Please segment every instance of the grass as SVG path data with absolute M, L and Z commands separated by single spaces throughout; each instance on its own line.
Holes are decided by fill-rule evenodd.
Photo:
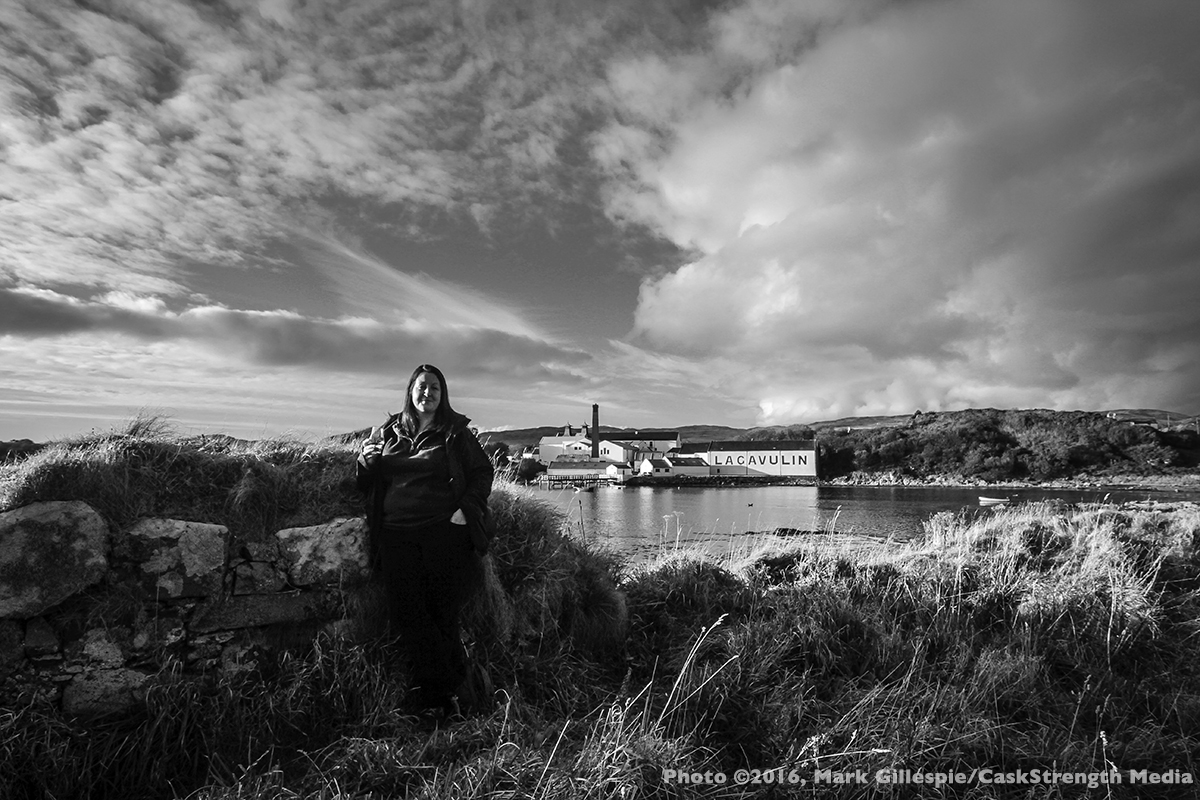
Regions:
M 243 537 L 256 538 L 283 527 L 314 524 L 338 516 L 358 513 L 361 507 L 354 485 L 354 454 L 348 445 L 326 442 L 312 443 L 283 437 L 249 442 L 222 436 L 175 437 L 164 423 L 140 417 L 123 430 L 52 442 L 28 458 L 0 471 L 0 510 L 43 500 L 84 500 L 120 528 L 143 516 L 157 516 L 220 523 Z
M 693 797 L 775 796 L 868 797 L 893 793 L 875 782 L 820 787 L 688 785 L 662 781 L 663 772 L 784 768 L 812 780 L 814 769 L 947 771 L 1048 769 L 1092 773 L 1110 768 L 1200 773 L 1200 511 L 1193 505 L 1140 510 L 1100 506 L 1021 505 L 975 516 L 936 515 L 918 541 L 849 548 L 830 536 L 764 548 L 733 564 L 674 554 L 635 570 L 562 534 L 562 516 L 518 487 L 501 485 L 491 502 L 499 526 L 485 599 L 470 611 L 465 628 L 499 688 L 494 708 L 437 729 L 404 712 L 404 676 L 365 624 L 356 638 L 322 639 L 255 672 L 203 680 L 167 673 L 154 681 L 143 712 L 131 718 L 82 722 L 30 703 L 0 711 L 0 770 L 8 797 L 380 798 L 387 797 Z M 119 515 L 147 509 L 255 529 L 354 508 L 346 481 L 352 457 L 345 445 L 181 441 L 161 431 L 56 443 L 4 479 L 4 505 L 66 493 Z M 898 796 L 1078 797 L 1074 786 L 985 786 L 978 783 L 939 790 L 898 787 Z M 1193 786 L 1113 786 L 1112 796 L 1192 797 Z M 369 589 L 355 607 L 360 618 L 371 618 Z

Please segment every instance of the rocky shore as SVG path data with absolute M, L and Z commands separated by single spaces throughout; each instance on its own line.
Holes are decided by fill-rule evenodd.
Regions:
M 699 487 L 710 488 L 779 485 L 800 485 L 817 486 L 821 482 L 814 478 L 794 476 L 777 476 L 695 475 L 677 475 L 673 476 L 634 476 L 619 484 L 626 487 L 641 487 L 645 486 L 665 488 L 686 487 Z
M 713 488 L 780 485 L 874 487 L 1010 489 L 1147 491 L 1166 492 L 1200 492 L 1200 473 L 1181 473 L 1166 475 L 1137 475 L 1085 476 L 1047 481 L 1021 481 L 989 482 L 945 475 L 921 477 L 895 472 L 857 472 L 847 476 L 826 480 L 792 476 L 737 476 L 733 475 L 695 476 L 633 476 L 621 484 L 626 487 L 654 487 L 665 488 L 692 487 Z
M 920 477 L 892 472 L 875 473 L 857 472 L 850 475 L 820 482 L 820 485 L 836 486 L 889 487 L 925 487 L 1005 489 L 1088 490 L 1104 489 L 1116 491 L 1127 490 L 1173 492 L 1200 492 L 1200 473 L 1179 473 L 1163 475 L 1092 475 L 1043 481 L 1020 481 L 990 482 L 966 479 L 956 476 L 942 476 Z

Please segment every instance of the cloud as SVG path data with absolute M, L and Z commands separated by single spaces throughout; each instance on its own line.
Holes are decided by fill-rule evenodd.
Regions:
M 431 116 L 446 116 L 456 75 L 435 67 L 452 41 L 436 42 L 394 57 L 385 37 L 418 20 L 397 17 L 383 30 L 351 47 L 363 27 L 380 21 L 360 18 L 328 47 L 345 48 L 339 59 L 313 46 L 321 20 L 307 19 L 298 29 L 285 32 L 247 11 L 235 26 L 211 11 L 177 2 L 134 2 L 108 15 L 61 3 L 44 4 L 37 12 L 21 6 L 5 6 L 7 94 L 3 176 L 9 202 L 0 207 L 0 229 L 9 277 L 112 286 L 116 275 L 137 280 L 142 291 L 181 292 L 171 270 L 171 256 L 238 264 L 291 221 L 326 213 L 313 198 L 332 191 L 386 202 L 404 200 L 447 206 L 463 184 L 441 142 L 427 134 Z M 414 81 L 427 58 L 435 68 Z
M 1200 10 L 1184 5 L 1045 2 L 807 6 L 801 24 L 784 25 L 793 4 L 750 2 L 713 17 L 707 51 L 614 65 L 608 75 L 613 94 L 629 112 L 594 140 L 597 158 L 612 167 L 611 215 L 644 222 L 697 254 L 690 264 L 643 280 L 631 341 L 693 358 L 754 363 L 765 385 L 754 389 L 765 419 L 1007 403 L 1095 406 L 1106 401 L 1136 405 L 1147 397 L 1193 407 L 1200 398 L 1192 309 L 1200 298 L 1200 231 L 1183 221 L 1200 209 L 1200 61 L 1186 31 L 1195 30 Z M 665 87 L 678 88 L 660 112 L 647 99 Z M 763 42 L 755 32 L 777 29 L 797 33 Z M 642 89 L 629 77 L 647 75 Z
M 319 226 L 369 207 L 368 222 L 416 238 L 433 234 L 426 222 L 434 214 L 489 231 L 508 222 L 554 226 L 557 212 L 577 198 L 590 170 L 578 141 L 589 117 L 604 113 L 596 80 L 618 31 L 645 16 L 640 3 L 582 4 L 568 9 L 545 3 L 524 10 L 507 3 L 294 3 L 279 1 L 213 6 L 173 0 L 136 0 L 83 7 L 65 0 L 27 0 L 0 6 L 0 254 L 0 279 L 177 295 L 187 294 L 178 260 L 258 268 L 275 240 L 297 226 Z M 680 26 L 662 11 L 651 13 L 653 28 Z
M 585 353 L 520 334 L 489 328 L 446 325 L 427 319 L 409 319 L 388 324 L 365 318 L 311 319 L 289 311 L 243 311 L 214 306 L 190 308 L 180 313 L 166 311 L 159 302 L 122 295 L 108 298 L 108 302 L 83 301 L 46 290 L 0 289 L 0 333 L 37 337 L 60 336 L 90 332 L 122 334 L 142 341 L 189 340 L 240 363 L 273 366 L 317 366 L 353 372 L 392 373 L 409 369 L 422 361 L 433 361 L 452 369 L 477 375 L 504 376 L 506 380 L 546 379 L 575 382 L 572 371 L 589 361 Z
M 411 274 L 398 270 L 370 254 L 331 238 L 317 235 L 297 234 L 297 240 L 305 260 L 313 264 L 346 314 L 409 327 L 420 325 L 452 329 L 473 328 L 497 331 L 517 337 L 547 339 L 546 335 L 527 321 L 520 310 L 509 308 L 471 288 L 441 280 L 425 274 Z
M 37 354 L 69 353 L 87 363 L 86 339 L 115 364 L 122 344 L 178 370 L 172 348 L 270 374 L 381 376 L 430 359 L 463 376 L 466 389 L 522 414 L 529 394 L 567 409 L 585 392 L 636 415 L 651 406 L 726 413 L 774 420 L 976 405 L 1200 405 L 1195 351 L 1200 167 L 1200 63 L 1190 36 L 1199 13 L 1187 4 L 1015 0 L 1011 3 L 745 0 L 734 3 L 436 3 L 132 0 L 81 5 L 60 0 L 0 3 L 0 331 Z M 562 287 L 585 273 L 606 291 L 588 318 L 620 319 L 630 312 L 605 264 L 644 275 L 626 342 L 580 341 L 572 306 L 555 325 L 537 298 L 569 296 L 530 283 L 497 300 L 527 257 L 544 284 Z M 485 269 L 495 247 L 491 295 L 455 283 L 421 272 L 446 266 L 449 247 L 424 263 L 387 262 L 389 242 L 420 258 L 445 239 Z M 554 240 L 554 253 L 532 254 L 532 244 Z
M 26 336 L 49 336 L 97 330 L 119 330 L 139 336 L 162 335 L 164 327 L 159 319 L 135 308 L 123 298 L 117 303 L 90 303 L 51 291 L 28 288 L 0 289 L 0 334 L 14 334 Z

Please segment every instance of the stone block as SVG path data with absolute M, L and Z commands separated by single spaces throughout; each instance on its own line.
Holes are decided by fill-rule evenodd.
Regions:
M 61 642 L 56 632 L 43 617 L 37 617 L 27 622 L 24 637 L 24 646 L 26 655 L 31 658 L 40 658 L 58 655 L 62 648 Z
M 56 501 L 32 504 L 0 514 L 0 618 L 30 619 L 100 581 L 108 570 L 109 563 L 110 535 L 107 523 L 96 511 L 82 501 Z
M 219 658 L 224 648 L 225 643 L 212 636 L 199 636 L 189 641 L 186 659 L 189 663 L 215 660 Z
M 238 550 L 242 559 L 249 561 L 274 562 L 279 558 L 279 543 L 273 536 L 269 541 L 247 541 L 242 543 Z
M 221 525 L 170 519 L 142 519 L 126 532 L 122 555 L 136 563 L 140 572 L 160 598 L 202 597 L 220 594 L 227 557 L 228 529 Z
M 108 668 L 123 666 L 127 657 L 121 646 L 110 637 L 109 632 L 103 629 L 91 629 L 84 636 L 82 652 L 85 660 L 91 664 Z
M 22 663 L 25 657 L 24 648 L 24 637 L 21 622 L 13 620 L 0 620 L 0 676 L 6 675 Z
M 267 595 L 253 595 L 234 597 L 198 608 L 188 628 L 195 634 L 209 633 L 222 630 L 233 630 L 284 623 L 298 623 L 316 619 L 328 619 L 334 612 L 330 599 L 319 592 Z
M 286 584 L 284 576 L 273 562 L 249 561 L 234 565 L 234 581 L 232 593 L 236 595 L 265 594 L 272 594 L 280 591 L 285 588 Z
M 118 714 L 130 711 L 144 700 L 142 689 L 149 676 L 133 670 L 116 668 L 91 670 L 75 675 L 63 690 L 62 707 L 67 714 L 80 717 L 89 717 L 107 714 Z
M 140 651 L 171 648 L 183 641 L 186 635 L 186 631 L 183 621 L 173 613 L 165 612 L 139 622 L 132 636 L 131 645 L 134 650 Z
M 356 518 L 339 518 L 322 525 L 284 529 L 275 533 L 280 547 L 281 566 L 285 569 L 289 579 L 295 586 L 330 585 L 352 585 L 364 582 L 369 576 L 369 564 L 367 548 L 367 531 L 365 519 Z

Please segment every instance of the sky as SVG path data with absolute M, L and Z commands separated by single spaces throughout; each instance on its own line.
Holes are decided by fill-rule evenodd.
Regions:
M 1200 400 L 1200 2 L 1104 0 L 604 0 L 0 0 L 0 439 L 53 439 L 119 427 L 139 413 L 164 414 L 179 430 L 243 436 L 322 435 L 361 428 L 400 408 L 409 374 L 422 362 L 443 368 L 452 404 L 483 430 L 586 422 L 596 402 L 604 425 L 647 428 L 709 423 L 745 427 L 976 407 L 1073 409 L 1156 408 L 1196 415 Z

